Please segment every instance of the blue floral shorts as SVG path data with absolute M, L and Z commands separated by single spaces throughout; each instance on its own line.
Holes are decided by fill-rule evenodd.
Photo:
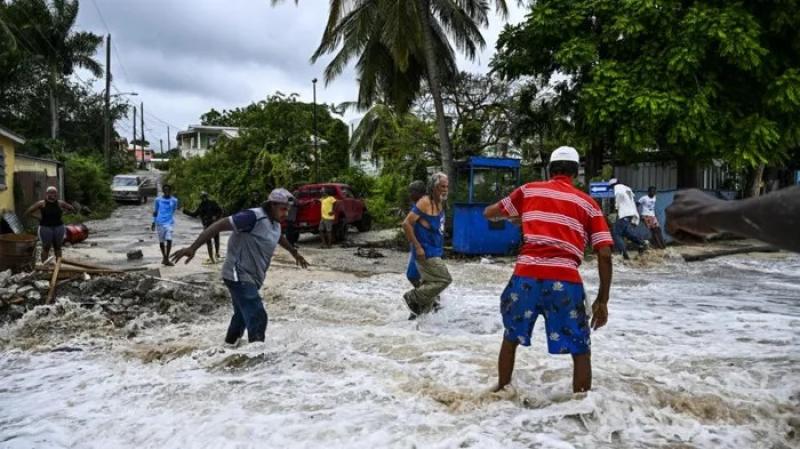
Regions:
M 525 346 L 530 346 L 532 331 L 538 315 L 544 315 L 549 353 L 554 354 L 570 354 L 577 355 L 590 352 L 590 329 L 584 300 L 585 294 L 582 284 L 562 281 L 541 280 L 513 275 L 501 296 L 501 312 L 505 329 L 504 338 L 509 341 L 516 342 Z

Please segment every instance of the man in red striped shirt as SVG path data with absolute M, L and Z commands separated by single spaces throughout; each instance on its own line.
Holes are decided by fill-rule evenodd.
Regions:
M 590 328 L 597 329 L 606 324 L 608 316 L 607 306 L 612 274 L 611 248 L 613 241 L 603 214 L 594 199 L 572 186 L 579 169 L 579 155 L 573 147 L 560 147 L 551 154 L 549 166 L 551 180 L 525 184 L 497 203 L 486 208 L 483 215 L 490 220 L 500 219 L 521 220 L 524 243 L 517 260 L 514 274 L 501 296 L 501 311 L 505 330 L 498 363 L 499 382 L 496 390 L 502 389 L 511 382 L 517 345 L 529 346 L 534 323 L 539 315 L 544 315 L 549 353 L 554 354 L 571 354 L 574 362 L 573 379 L 573 392 L 581 392 L 591 390 Z M 591 324 L 586 312 L 584 289 L 578 268 L 582 260 L 586 243 L 590 243 L 597 254 L 600 285 L 598 295 L 592 306 Z

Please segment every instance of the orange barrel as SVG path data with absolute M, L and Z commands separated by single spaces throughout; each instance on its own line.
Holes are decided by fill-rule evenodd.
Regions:
M 26 234 L 0 234 L 0 271 L 10 269 L 14 271 L 18 271 L 24 268 L 32 268 L 34 264 L 34 254 L 37 241 L 37 236 Z
M 88 228 L 83 224 L 70 224 L 65 226 L 65 241 L 73 244 L 81 242 L 87 239 L 89 234 Z

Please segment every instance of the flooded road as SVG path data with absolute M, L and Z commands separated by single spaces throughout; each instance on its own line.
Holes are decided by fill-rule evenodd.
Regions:
M 400 297 L 408 285 L 400 271 L 406 255 L 388 250 L 374 276 L 340 273 L 323 261 L 329 257 L 343 261 L 353 250 L 324 251 L 302 247 L 317 264 L 310 272 L 295 269 L 286 254 L 278 254 L 263 291 L 270 319 L 266 343 L 223 350 L 221 343 L 230 313 L 226 308 L 193 322 L 150 327 L 131 339 L 92 336 L 88 333 L 62 341 L 45 340 L 33 350 L 14 347 L 16 324 L 0 330 L 5 342 L 0 358 L 0 447 L 5 448 L 354 448 L 394 447 L 399 448 L 652 448 L 790 448 L 800 444 L 800 257 L 783 255 L 733 256 L 690 265 L 680 262 L 615 267 L 609 325 L 593 335 L 594 390 L 585 397 L 571 397 L 571 358 L 547 355 L 542 321 L 536 324 L 533 346 L 518 351 L 514 394 L 492 395 L 485 392 L 495 381 L 496 359 L 502 333 L 498 298 L 513 269 L 510 263 L 489 264 L 449 262 L 455 283 L 444 293 L 441 313 L 410 323 Z M 582 269 L 589 296 L 597 292 L 596 267 L 590 263 Z M 81 315 L 69 317 L 80 327 Z

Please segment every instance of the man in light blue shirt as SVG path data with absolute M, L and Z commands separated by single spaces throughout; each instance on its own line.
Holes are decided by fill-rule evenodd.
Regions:
M 161 262 L 165 266 L 173 266 L 173 263 L 169 260 L 172 244 L 172 237 L 174 222 L 174 214 L 178 207 L 178 199 L 171 195 L 172 191 L 170 184 L 164 184 L 162 187 L 162 195 L 154 200 L 153 222 L 150 230 L 157 231 L 160 249 L 163 257 Z

